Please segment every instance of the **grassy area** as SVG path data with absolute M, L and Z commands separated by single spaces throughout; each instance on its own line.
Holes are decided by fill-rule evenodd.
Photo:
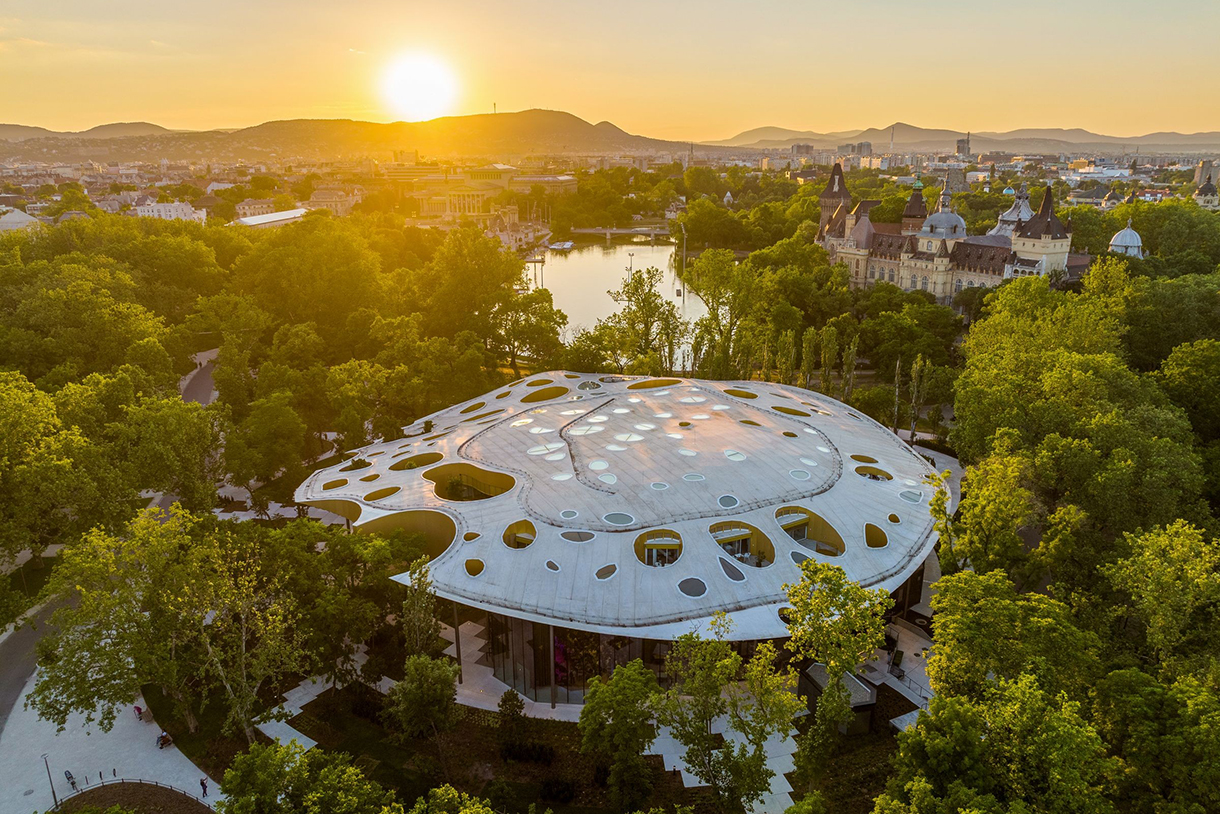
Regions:
M 197 711 L 198 727 L 196 733 L 191 733 L 184 719 L 174 713 L 174 702 L 165 696 L 156 685 L 144 685 L 142 692 L 149 709 L 156 723 L 172 736 L 176 747 L 211 778 L 218 783 L 235 756 L 248 748 L 245 736 L 239 733 L 232 735 L 224 733 L 223 727 L 227 711 L 224 698 L 219 695 L 210 699 L 201 712 Z
M 210 814 L 210 808 L 188 796 L 168 788 L 139 783 L 113 783 L 90 788 L 64 801 L 58 810 L 64 812 L 93 811 L 104 811 L 113 806 L 120 806 L 137 814 Z

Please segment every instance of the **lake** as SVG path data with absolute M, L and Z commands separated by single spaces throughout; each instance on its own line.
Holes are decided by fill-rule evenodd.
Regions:
M 541 271 L 534 263 L 527 267 L 528 274 L 551 291 L 555 307 L 568 314 L 568 336 L 581 327 L 592 328 L 597 321 L 616 312 L 619 307 L 609 296 L 608 291 L 619 288 L 629 266 L 636 268 L 658 267 L 663 273 L 661 293 L 677 306 L 681 315 L 692 322 L 706 313 L 706 309 L 697 296 L 687 292 L 685 300 L 676 294 L 685 288 L 676 276 L 674 262 L 680 263 L 680 250 L 671 244 L 659 242 L 607 242 L 600 241 L 579 243 L 570 251 L 547 251 Z

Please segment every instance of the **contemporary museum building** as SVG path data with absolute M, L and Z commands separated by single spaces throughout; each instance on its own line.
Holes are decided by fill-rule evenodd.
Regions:
M 786 638 L 784 585 L 800 580 L 799 564 L 809 558 L 839 565 L 861 586 L 883 588 L 895 595 L 898 613 L 909 612 L 927 598 L 922 569 L 934 546 L 927 461 L 887 429 L 840 402 L 800 388 L 763 382 L 723 382 L 560 372 L 534 376 L 434 414 L 406 429 L 406 438 L 367 445 L 341 464 L 316 472 L 297 489 L 296 501 L 339 513 L 358 531 L 410 530 L 425 537 L 435 594 L 453 602 L 454 617 L 487 641 L 477 647 L 497 678 L 536 702 L 581 703 L 587 680 L 638 657 L 660 674 L 670 642 L 724 612 L 733 620 L 731 638 L 743 643 Z

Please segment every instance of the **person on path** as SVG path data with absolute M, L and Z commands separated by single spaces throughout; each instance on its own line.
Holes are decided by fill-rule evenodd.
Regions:
M 206 778 L 200 778 L 200 784 L 202 791 L 202 797 L 207 798 L 208 791 Z
M 143 710 L 139 705 L 134 706 L 134 711 L 136 715 L 138 720 L 142 721 L 142 714 Z

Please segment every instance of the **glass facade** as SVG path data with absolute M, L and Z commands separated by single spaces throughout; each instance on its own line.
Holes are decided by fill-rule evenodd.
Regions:
M 527 621 L 495 613 L 485 613 L 489 664 L 497 679 L 535 702 L 551 703 L 552 679 L 555 691 L 554 703 L 582 703 L 589 679 L 596 676 L 607 676 L 618 666 L 639 658 L 664 682 L 664 660 L 669 648 L 668 642 L 592 633 Z

